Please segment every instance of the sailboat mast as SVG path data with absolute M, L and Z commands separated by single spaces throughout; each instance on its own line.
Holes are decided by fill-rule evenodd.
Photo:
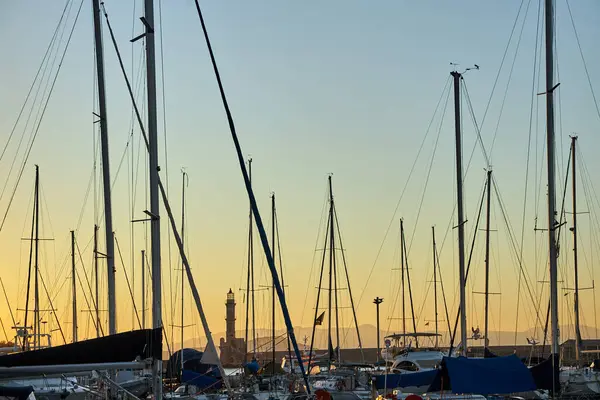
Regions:
M 146 324 L 146 300 L 145 295 L 146 291 L 145 280 L 146 273 L 145 272 L 145 250 L 141 250 L 141 286 L 142 284 L 141 291 L 142 314 L 142 329 L 146 328 L 145 322 Z
M 272 349 L 272 375 L 276 374 L 275 373 L 276 349 L 276 340 L 275 317 L 275 299 L 276 295 L 274 281 L 272 287 Z M 272 193 L 271 200 L 271 211 L 272 233 L 272 247 L 271 252 L 274 263 L 276 259 L 275 256 L 276 242 L 275 211 L 275 195 L 276 194 Z
M 339 314 L 339 307 L 338 303 L 339 299 L 339 295 L 337 273 L 336 245 L 335 234 L 335 228 L 334 224 L 336 216 L 332 187 L 331 176 L 330 177 L 330 181 L 331 213 L 331 223 L 330 227 L 331 239 L 331 256 L 333 276 L 333 290 L 335 309 L 336 345 L 336 362 L 341 363 L 340 333 Z
M 485 317 L 484 326 L 484 354 L 487 349 L 488 351 L 489 341 L 489 272 L 490 250 L 490 224 L 491 202 L 491 195 L 492 171 L 491 168 L 487 171 L 487 196 L 486 219 L 486 232 L 485 255 Z
M 277 244 L 278 258 L 280 270 L 281 278 L 282 291 L 285 297 L 285 281 L 283 271 L 283 265 L 282 261 L 280 244 L 279 223 L 278 221 L 276 207 L 274 207 L 274 212 L 275 230 L 277 238 Z M 292 356 L 291 351 L 291 343 L 289 333 L 287 333 L 287 343 L 288 357 L 291 361 Z M 276 294 L 275 285 L 273 288 L 274 297 Z
M 462 355 L 466 357 L 467 341 L 466 296 L 464 241 L 464 222 L 463 195 L 462 149 L 461 128 L 460 93 L 460 82 L 462 75 L 456 71 L 450 73 L 453 77 L 454 89 L 455 121 L 456 169 L 457 188 L 458 240 L 459 271 L 460 303 L 460 318 L 461 331 Z
M 161 312 L 162 308 L 161 258 L 160 247 L 160 228 L 159 182 L 157 118 L 155 48 L 155 31 L 153 0 L 145 0 L 144 14 L 146 54 L 147 90 L 148 141 L 149 145 L 149 177 L 150 199 L 151 231 L 152 288 L 152 316 L 154 329 L 161 329 L 163 325 Z M 153 389 L 154 399 L 162 400 L 162 359 L 155 359 L 153 370 Z
M 406 271 L 406 279 L 408 286 L 409 297 L 410 305 L 411 317 L 413 328 L 415 343 L 416 348 L 419 348 L 419 342 L 417 333 L 415 313 L 414 312 L 414 305 L 412 293 L 412 289 L 410 277 L 410 270 L 407 256 L 408 252 L 406 248 L 406 242 L 404 232 L 402 229 L 402 242 L 401 244 L 403 248 L 404 260 L 404 264 Z
M 78 339 L 78 334 L 77 307 L 76 284 L 75 254 L 75 231 L 71 230 L 71 253 L 72 275 L 72 325 L 72 341 L 77 343 Z
M 332 180 L 331 174 L 328 178 L 330 207 L 329 212 L 329 226 L 330 230 L 329 235 L 329 274 L 328 297 L 328 371 L 331 367 L 332 359 L 332 340 L 331 336 L 332 320 L 332 303 L 333 269 L 334 247 L 333 234 L 334 236 L 333 205 Z
M 547 163 L 548 197 L 548 223 L 549 245 L 549 269 L 550 291 L 550 301 L 551 309 L 550 313 L 551 327 L 552 354 L 559 355 L 558 298 L 558 269 L 556 234 L 556 210 L 555 165 L 555 138 L 554 115 L 554 59 L 553 55 L 554 33 L 554 0 L 545 0 L 545 31 L 546 41 L 545 45 L 546 69 L 546 98 L 547 126 Z
M 23 338 L 23 350 L 29 350 L 31 345 L 29 341 L 30 334 L 28 326 L 29 306 L 30 296 L 31 282 L 31 278 L 33 254 L 34 241 L 35 217 L 34 219 L 36 206 L 34 198 L 34 205 L 33 203 L 31 226 L 29 256 L 28 268 L 27 285 L 26 294 L 25 311 L 23 327 L 25 334 Z
M 251 312 L 252 318 L 252 330 L 253 352 L 253 356 L 257 355 L 256 354 L 256 346 L 257 342 L 255 321 L 255 293 L 254 270 L 254 259 L 253 252 L 254 248 L 253 243 L 253 215 L 251 205 L 249 207 L 249 257 L 248 262 L 250 285 Z M 249 172 L 250 184 L 252 177 L 252 158 L 249 158 L 248 162 L 249 164 Z
M 334 252 L 332 257 L 333 263 L 333 272 L 334 294 L 335 313 L 336 323 L 336 361 L 341 364 L 341 349 L 340 334 L 339 311 L 339 295 L 337 273 L 337 262 L 335 254 L 335 236 L 332 236 L 332 248 Z
M 400 222 L 400 247 L 401 269 L 401 282 L 402 304 L 402 324 L 404 345 L 406 346 L 406 328 L 405 295 L 405 266 L 404 247 L 403 245 L 404 241 L 403 239 L 404 235 L 403 220 L 401 217 Z
M 250 237 L 251 233 L 250 226 L 250 221 L 249 223 L 248 246 L 247 276 L 246 284 L 245 301 L 246 306 L 245 319 L 245 325 L 244 348 L 244 360 L 247 361 L 248 349 L 249 318 L 250 304 L 250 282 L 251 278 L 250 261 L 251 257 L 250 250 Z M 248 160 L 249 168 L 249 172 L 250 180 L 251 182 L 251 159 Z M 249 222 L 252 217 L 252 211 L 250 206 L 249 217 Z
M 573 236 L 573 246 L 574 268 L 574 303 L 575 325 L 575 336 L 576 344 L 575 348 L 576 360 L 578 363 L 580 359 L 581 341 L 579 306 L 579 290 L 578 267 L 577 236 L 577 220 L 576 173 L 576 150 L 577 136 L 571 137 L 572 143 L 571 147 L 572 173 L 572 200 L 573 224 L 572 228 Z
M 38 261 L 39 247 L 39 168 L 37 164 L 35 167 L 35 232 L 34 245 L 35 243 L 34 252 L 34 270 L 35 274 L 34 293 L 34 349 L 39 349 L 40 343 L 40 323 L 39 290 L 39 265 Z
M 439 345 L 438 334 L 438 319 L 437 284 L 437 279 L 436 256 L 436 249 L 435 232 L 435 228 L 436 227 L 432 226 L 432 240 L 433 238 L 432 245 L 433 263 L 434 295 L 434 307 L 435 329 L 435 348 L 437 349 Z
M 100 11 L 99 0 L 92 0 L 93 6 L 94 33 L 98 90 L 99 110 L 99 116 L 101 149 L 103 182 L 106 250 L 107 272 L 108 302 L 108 315 L 109 335 L 117 334 L 116 325 L 116 314 L 114 249 L 114 241 L 112 221 L 111 182 L 110 175 L 109 152 L 108 143 L 107 120 L 106 98 L 104 74 L 103 47 L 102 41 Z
M 184 339 L 184 293 L 185 271 L 185 267 L 182 262 L 181 271 L 181 335 L 180 339 L 181 345 L 181 350 L 182 350 L 180 359 L 181 363 L 181 369 L 183 372 L 183 367 L 184 361 L 183 357 Z M 187 175 L 185 171 L 182 171 L 182 211 L 181 234 L 182 246 L 184 246 L 185 242 L 185 199 L 186 177 Z
M 97 337 L 101 336 L 100 325 L 99 306 L 100 308 L 99 297 L 99 279 L 98 256 L 98 231 L 99 227 L 96 225 L 94 225 L 94 263 L 95 285 L 95 312 Z

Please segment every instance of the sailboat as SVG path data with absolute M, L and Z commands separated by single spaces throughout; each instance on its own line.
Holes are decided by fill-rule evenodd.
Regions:
M 571 136 L 571 173 L 572 177 L 571 181 L 572 187 L 572 225 L 571 230 L 573 234 L 573 250 L 574 272 L 575 279 L 574 284 L 574 306 L 575 328 L 575 343 L 576 361 L 580 363 L 582 342 L 580 326 L 579 278 L 578 269 L 578 247 L 577 212 L 577 180 L 576 165 L 577 145 L 577 136 Z M 574 368 L 564 367 L 560 373 L 560 380 L 563 395 L 596 395 L 600 394 L 600 368 L 597 368 L 595 364 L 587 366 L 582 366 L 581 364 Z
M 308 359 L 308 367 L 311 372 L 312 385 L 317 390 L 326 391 L 335 398 L 334 392 L 349 392 L 358 397 L 369 398 L 371 394 L 368 384 L 369 380 L 364 368 L 372 368 L 368 364 L 362 363 L 355 364 L 343 362 L 341 350 L 340 309 L 340 282 L 346 285 L 357 339 L 360 350 L 362 355 L 362 344 L 344 251 L 333 193 L 332 176 L 328 175 L 328 201 L 329 205 L 319 277 L 315 310 L 310 343 L 310 351 Z M 320 356 L 313 352 L 317 326 L 322 324 L 327 317 L 327 352 Z M 325 310 L 321 312 L 320 303 L 322 290 L 327 293 L 327 302 Z M 328 283 L 323 287 L 323 279 L 326 272 Z M 340 251 L 341 265 L 340 269 L 337 251 Z
M 396 346 L 401 352 L 394 357 L 394 362 L 390 370 L 393 374 L 389 377 L 387 368 L 384 375 L 375 376 L 375 388 L 384 390 L 384 396 L 388 396 L 388 390 L 398 389 L 402 392 L 409 393 L 414 392 L 418 393 L 427 392 L 438 375 L 438 370 L 446 354 L 438 350 L 426 351 L 422 355 L 417 352 L 412 352 L 412 347 L 406 346 L 406 339 L 413 338 L 417 344 L 419 337 L 432 337 L 437 338 L 437 334 L 418 333 L 414 324 L 414 312 L 413 321 L 414 332 L 408 334 L 405 327 L 404 292 L 402 290 L 403 300 L 403 319 L 404 333 L 390 336 L 388 340 L 392 339 L 401 344 Z M 452 71 L 451 75 L 453 79 L 454 93 L 455 119 L 457 210 L 459 273 L 459 293 L 460 297 L 459 308 L 461 343 L 459 347 L 462 355 L 466 357 L 467 330 L 466 325 L 466 293 L 465 288 L 466 282 L 464 249 L 465 245 L 464 225 L 463 190 L 462 147 L 460 86 L 463 78 L 462 74 L 457 71 Z M 404 283 L 404 269 L 406 253 L 402 220 L 401 223 L 401 259 L 402 277 Z M 452 341 L 448 356 L 453 354 Z M 437 257 L 434 253 L 434 262 Z

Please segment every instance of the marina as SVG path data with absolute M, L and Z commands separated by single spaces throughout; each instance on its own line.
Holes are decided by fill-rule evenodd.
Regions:
M 2 46 L 10 61 L 0 69 L 4 95 L 0 95 L 0 208 L 1 288 L 0 400 L 163 400 L 327 400 L 600 399 L 600 345 L 595 278 L 600 260 L 599 136 L 600 109 L 596 100 L 598 58 L 588 40 L 600 31 L 592 18 L 600 16 L 600 6 L 594 2 L 512 0 L 503 4 L 415 2 L 311 4 L 199 2 L 65 0 L 63 4 L 7 4 Z M 26 25 L 32 37 L 18 34 Z

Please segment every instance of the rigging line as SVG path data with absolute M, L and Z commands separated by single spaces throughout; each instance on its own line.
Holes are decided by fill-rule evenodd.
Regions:
M 82 290 L 81 293 L 82 293 L 87 306 L 89 310 L 92 310 L 92 308 L 89 302 L 88 297 L 86 294 L 85 290 Z M 82 283 L 80 275 L 78 271 L 76 269 L 76 274 L 79 284 L 82 289 L 84 289 L 83 283 Z M 96 328 L 96 322 L 95 318 L 91 318 L 93 322 L 94 326 L 95 330 Z M 85 268 L 83 264 L 82 263 L 82 268 Z M 88 320 L 88 325 L 89 323 L 89 318 Z
M 29 109 L 20 138 L 17 145 L 15 153 L 12 159 L 8 173 L 0 195 L 0 200 L 4 197 L 10 178 L 12 175 L 16 162 L 19 157 L 19 154 L 28 129 L 31 118 L 34 113 L 34 109 L 38 110 L 34 119 L 34 126 L 39 114 L 39 110 L 38 97 L 43 86 L 44 88 L 40 102 L 42 102 L 46 94 L 48 82 L 46 80 L 50 76 L 46 77 L 46 73 L 50 67 L 49 76 L 54 68 L 54 62 L 51 66 L 50 55 L 43 67 L 42 74 Z M 50 53 L 54 52 L 56 41 L 54 37 L 50 44 Z M 60 25 L 56 27 L 59 29 Z M 62 34 L 60 40 L 62 40 Z M 46 84 L 43 84 L 44 80 Z
M 102 4 L 103 13 L 105 17 L 111 38 L 119 63 L 132 103 L 139 126 L 146 150 L 149 150 L 149 145 L 148 138 L 146 134 L 139 110 L 137 106 L 131 85 L 127 76 L 119 49 L 105 8 L 105 4 Z M 163 335 L 170 353 L 171 355 L 167 333 L 163 324 L 162 331 L 163 329 Z M 163 200 L 166 200 L 166 192 L 165 194 L 159 177 L 159 185 L 162 189 L 163 193 Z M 147 259 L 147 253 L 146 255 L 146 264 L 149 268 L 150 264 Z M 150 279 L 152 279 L 152 275 L 150 270 Z
M 563 224 L 563 218 L 566 218 L 565 208 L 566 196 L 567 189 L 570 169 L 571 159 L 571 152 L 569 152 L 566 171 L 565 175 L 565 179 L 563 189 L 563 195 L 561 205 L 560 219 L 557 228 L 557 246 L 558 252 L 560 249 L 560 238 L 561 228 Z
M 490 149 L 490 162 L 493 155 L 493 151 L 496 140 L 497 135 L 499 128 L 500 122 L 503 112 L 507 95 L 518 53 L 529 9 L 532 0 L 529 0 L 526 8 L 518 39 L 517 40 L 514 56 L 511 65 L 500 109 L 498 118 L 494 132 L 492 143 Z M 537 40 L 537 34 L 536 37 Z
M 406 242 L 404 236 L 402 236 L 401 241 L 401 246 L 403 246 L 404 252 L 403 250 L 404 264 L 406 271 L 407 279 L 409 295 L 411 313 L 413 328 L 415 335 L 417 333 L 415 316 L 414 311 L 414 305 L 413 301 L 412 288 L 409 271 L 410 270 L 408 260 L 408 256 L 406 248 Z M 418 347 L 418 337 L 415 336 L 415 341 L 417 349 Z
M 163 336 L 163 338 L 167 346 L 167 351 L 169 355 L 169 359 L 173 355 L 166 329 L 165 328 L 164 323 L 161 327 Z M 148 259 L 148 255 L 147 257 L 148 252 L 145 252 L 144 255 L 145 261 L 145 265 L 147 269 L 147 273 L 149 276 L 151 282 L 152 280 L 152 275 L 151 264 Z M 145 137 L 145 133 L 143 125 L 139 127 Z M 137 106 L 134 101 L 132 106 L 137 107 Z M 160 184 L 160 177 L 159 179 L 159 185 L 162 186 L 162 184 Z M 167 198 L 163 196 L 163 201 Z
M 40 182 L 40 192 L 44 208 L 43 210 L 46 212 L 42 213 L 42 219 L 45 215 L 47 218 L 50 230 L 50 236 L 52 237 L 56 236 L 54 234 L 54 230 L 52 225 L 51 218 L 48 217 L 49 211 L 49 210 L 46 197 L 45 198 L 45 193 L 44 189 L 43 184 L 44 183 Z
M 158 0 L 159 28 L 160 53 L 161 87 L 162 108 L 163 114 L 164 155 L 165 173 L 165 179 L 167 194 L 169 194 L 169 189 L 168 158 L 167 121 L 165 87 L 164 60 L 163 33 L 162 6 L 162 0 Z M 167 225 L 168 235 L 167 233 L 169 270 L 169 280 L 171 296 L 170 297 L 172 320 L 174 317 L 176 304 L 173 299 L 172 276 L 173 269 L 172 264 L 172 251 L 170 229 L 170 225 Z
M 92 300 L 93 310 L 98 310 L 99 306 L 96 301 L 91 285 L 89 278 L 85 269 L 85 264 L 84 264 L 81 252 L 77 239 L 76 240 L 76 244 L 77 250 L 84 274 L 85 279 L 90 293 L 90 297 Z M 97 327 L 96 320 L 97 319 L 90 315 L 94 323 L 94 327 Z M 101 323 L 99 326 L 102 336 L 105 336 L 102 327 Z M 80 281 L 80 284 L 83 290 L 83 285 L 82 285 Z M 89 308 L 91 311 L 92 309 L 90 306 Z
M 351 289 L 344 247 L 342 242 L 342 238 L 338 220 L 337 211 L 334 203 L 333 212 L 335 223 L 338 233 L 338 239 L 340 248 L 340 252 L 342 256 L 342 261 L 345 273 L 347 287 L 351 305 L 356 332 L 362 360 L 364 363 L 364 355 L 361 337 L 360 334 L 359 327 L 356 315 L 356 311 Z M 344 336 L 344 342 L 345 344 L 349 331 L 349 330 L 346 330 L 346 334 Z
M 505 209 L 503 200 L 502 199 L 495 176 L 493 176 L 492 179 L 493 186 L 503 219 L 504 222 L 507 228 L 508 236 L 510 240 L 510 243 L 515 254 L 519 254 L 515 241 L 512 228 Z M 535 304 L 535 296 L 534 296 L 531 288 L 529 275 L 523 265 L 523 260 L 517 255 L 517 260 L 519 269 L 523 274 L 525 278 L 525 284 L 529 295 L 533 304 Z M 538 320 L 541 324 L 541 319 L 539 313 L 539 309 L 535 309 L 535 313 Z
M 426 178 L 418 209 L 417 215 L 412 232 L 410 244 L 407 253 L 407 257 L 411 250 L 415 236 L 422 209 L 433 165 L 438 146 L 439 140 L 441 135 L 442 127 L 446 112 L 448 103 L 450 96 L 450 89 L 445 101 L 444 106 L 440 120 L 439 124 L 438 131 L 435 141 L 434 146 L 426 176 Z
M 138 311 L 136 305 L 135 300 L 130 283 L 123 259 L 119 244 L 116 236 L 113 231 L 113 235 L 118 252 L 121 263 L 122 268 L 127 284 L 128 289 L 131 297 L 135 315 L 140 329 L 142 329 L 142 326 Z
M 600 196 L 599 198 L 594 185 L 594 180 L 592 180 L 591 175 L 584 157 L 581 151 L 578 146 L 577 151 L 578 158 L 581 166 L 581 170 L 584 174 L 587 179 L 587 183 L 590 190 L 590 195 L 588 196 L 592 199 L 592 203 L 600 208 Z M 600 227 L 600 222 L 598 219 L 598 215 L 594 212 L 596 222 Z M 589 210 L 592 211 L 592 209 Z
M 0 277 L 0 283 L 9 311 L 13 325 L 14 326 L 16 326 L 16 323 L 12 309 L 11 304 L 8 298 L 6 290 L 1 276 Z
M 584 156 L 579 147 L 577 149 L 578 159 L 581 166 L 581 170 L 584 174 L 585 178 L 587 178 L 587 184 L 589 189 L 590 189 L 588 197 L 590 197 L 600 209 L 600 198 L 598 195 L 592 179 L 589 170 L 585 161 Z M 594 212 L 596 223 L 600 228 L 600 220 L 598 220 L 598 215 Z M 592 211 L 592 208 L 589 209 Z
M 57 36 L 60 30 L 60 36 L 57 40 L 55 35 L 49 46 L 49 50 L 48 57 L 42 71 L 41 77 L 33 98 L 30 109 L 29 109 L 22 133 L 18 143 L 16 151 L 11 163 L 4 187 L 0 195 L 0 199 L 2 199 L 11 176 L 22 145 L 25 134 L 28 128 L 31 118 L 34 113 L 34 109 L 38 109 L 33 120 L 33 125 L 35 125 L 40 115 L 41 104 L 46 95 L 47 92 L 51 74 L 54 68 L 59 50 L 60 44 L 63 38 L 66 26 L 59 23 L 57 26 Z M 68 1 L 66 6 L 70 5 L 66 13 L 67 20 L 73 4 Z M 40 104 L 36 104 L 42 87 L 43 89 L 40 100 Z M 28 144 L 33 134 L 33 130 L 29 135 Z M 56 52 L 53 57 L 51 55 L 55 50 Z M 48 75 L 46 78 L 46 73 L 48 70 Z M 61 15 L 61 21 L 63 18 Z M 60 29 L 62 25 L 62 30 Z
M 600 241 L 597 232 L 600 231 L 600 222 L 594 209 L 595 204 L 589 200 L 592 196 L 590 187 L 593 185 L 588 181 L 589 177 L 586 174 L 586 167 L 579 155 L 578 164 L 582 179 L 581 180 L 584 193 L 584 196 L 589 213 L 589 221 L 590 253 L 590 260 L 588 264 L 588 269 L 591 279 L 594 280 L 594 271 L 593 267 L 594 263 L 594 244 L 596 244 L 596 248 L 600 250 Z M 580 153 L 579 147 L 577 149 L 578 153 Z
M 1 161 L 7 149 L 20 119 L 27 104 L 36 82 L 49 54 L 57 35 L 65 15 L 67 7 L 71 0 L 67 0 L 63 9 L 61 16 L 50 41 L 46 49 L 45 53 L 39 66 L 33 81 L 31 85 L 20 110 L 3 149 L 0 155 L 0 161 Z
M 123 76 L 125 80 L 135 113 L 144 141 L 147 150 L 149 148 L 149 144 L 140 113 L 136 103 L 134 94 L 129 79 L 125 70 L 123 62 L 120 51 L 117 44 L 109 19 L 104 3 L 101 4 L 107 25 L 111 38 Z
M 2 328 L 5 338 L 7 345 L 10 342 L 2 319 L 0 317 L 0 324 L 2 327 Z
M 481 135 L 481 131 L 477 123 L 475 115 L 466 84 L 466 80 L 463 79 L 462 89 L 465 99 L 466 97 L 470 117 L 474 126 L 477 137 L 477 141 L 480 145 L 482 153 L 485 159 L 486 164 L 488 167 L 491 165 L 491 161 L 490 157 L 487 152 Z M 503 101 L 502 106 L 505 105 Z M 492 146 L 493 148 L 493 141 Z M 491 149 L 490 152 L 491 155 Z
M 517 288 L 516 314 L 515 321 L 514 343 L 514 349 L 516 353 L 517 341 L 518 326 L 519 318 L 519 314 L 520 296 L 521 286 L 523 274 L 521 270 L 519 270 Z M 522 248 L 521 246 L 520 254 L 520 258 L 522 258 Z M 538 309 L 539 311 L 539 306 Z
M 58 317 L 56 314 L 55 309 L 47 288 L 42 274 L 39 274 L 39 278 L 42 284 L 47 297 L 49 302 L 50 308 L 52 311 L 49 313 L 53 314 L 58 325 L 59 331 L 62 337 L 64 344 L 67 344 L 67 342 L 64 334 Z
M 388 303 L 386 311 L 387 315 L 393 315 L 400 296 L 401 290 L 401 268 L 396 268 L 392 267 L 397 264 L 402 265 L 399 261 L 399 252 L 398 246 L 394 246 L 394 250 L 392 256 L 389 284 L 387 289 L 389 293 L 396 294 L 392 297 L 392 301 Z M 391 318 L 388 318 L 388 323 L 386 329 L 389 331 L 393 321 Z M 399 243 L 400 240 L 399 237 L 400 232 L 398 232 L 398 236 L 394 242 L 395 243 Z M 397 284 L 398 290 L 396 290 L 396 279 L 398 280 Z M 394 270 L 399 270 L 399 273 L 395 273 Z M 401 320 L 397 320 L 399 324 Z
M 423 148 L 433 122 L 443 98 L 445 92 L 450 86 L 451 77 L 449 76 L 446 80 L 444 87 L 436 105 L 434 112 L 430 120 L 424 136 L 411 167 L 406 181 L 389 223 L 384 234 L 384 237 L 379 248 L 364 285 L 357 303 L 357 307 L 359 306 L 364 296 L 366 289 L 382 251 L 386 240 L 394 221 L 401 202 L 403 198 Z
M 316 330 L 316 323 L 318 316 L 319 306 L 323 276 L 325 263 L 326 249 L 327 244 L 328 240 L 329 224 L 332 223 L 331 218 L 327 218 L 326 229 L 325 231 L 323 248 L 321 260 L 321 264 L 319 276 L 319 282 L 317 290 L 317 296 L 316 300 L 315 311 L 312 323 L 311 322 L 312 327 L 310 347 L 309 354 L 308 365 L 310 366 L 311 364 L 314 345 L 314 341 Z M 329 318 L 329 314 L 327 317 Z
M 34 197 L 35 190 L 35 186 L 34 186 L 29 198 L 29 202 L 25 208 L 25 210 L 33 209 L 32 205 L 35 200 L 35 195 Z M 23 225 L 21 232 L 22 237 L 26 237 L 26 229 L 28 222 L 27 218 L 24 218 Z M 27 295 L 23 293 L 24 287 L 22 289 L 19 285 L 17 289 L 17 298 L 20 299 Z M 21 282 L 21 269 L 19 267 L 17 277 L 17 282 Z M 23 259 L 21 252 L 19 252 L 19 265 L 22 265 Z M 33 236 L 32 234 L 28 237 L 32 238 Z M 25 326 L 27 324 L 22 324 Z M 29 307 L 25 307 L 26 309 Z
M 446 320 L 448 328 L 448 332 L 449 338 L 452 334 L 451 329 L 448 309 L 443 282 L 443 277 L 441 272 L 441 268 L 439 260 L 439 253 L 436 245 L 435 248 L 435 257 L 437 262 L 437 266 L 439 274 L 440 284 L 444 305 Z
M 419 325 L 421 318 L 425 318 L 423 311 L 427 301 L 426 302 L 430 290 L 433 285 L 432 278 L 428 283 L 425 291 L 423 294 L 423 300 L 421 304 L 420 308 L 418 311 L 418 316 L 416 319 L 416 324 Z M 409 291 L 410 293 L 410 289 L 411 285 L 409 285 Z M 407 271 L 408 273 L 408 268 Z
M 77 23 L 84 0 L 81 0 L 73 25 L 70 32 L 62 55 L 48 94 L 35 130 L 24 159 L 8 204 L 7 209 L 0 224 L 0 233 L 4 226 L 8 213 L 10 209 L 19 184 L 32 149 L 44 116 L 56 82 L 60 71 L 76 25 Z
M 457 205 L 455 200 L 451 215 L 448 222 L 440 248 L 440 254 L 443 249 L 447 239 L 450 232 L 454 232 L 454 229 L 450 229 L 453 227 L 453 220 Z M 477 234 L 478 228 L 478 223 L 473 227 L 469 236 L 473 238 L 471 243 L 474 243 Z M 457 286 L 454 293 L 454 301 L 452 307 L 457 304 L 456 303 L 458 295 L 459 287 Z M 483 179 L 482 184 L 480 190 L 485 191 L 487 179 Z M 475 143 L 473 147 L 471 155 L 473 155 L 474 151 L 476 147 L 477 143 Z M 481 212 L 481 204 L 477 215 L 479 219 Z M 471 259 L 474 250 L 472 247 L 470 257 Z M 453 252 L 455 251 L 454 245 L 452 248 Z
M 164 153 L 165 163 L 165 180 L 167 192 L 167 197 L 169 194 L 169 161 L 167 147 L 167 112 L 165 90 L 165 69 L 163 39 L 162 0 L 158 0 L 158 33 L 160 44 L 159 48 L 160 52 L 159 56 L 160 60 L 160 69 L 161 93 L 162 102 L 163 122 Z M 171 318 L 173 321 L 175 314 L 176 303 L 173 299 L 173 267 L 171 249 L 171 236 L 170 234 L 171 228 L 169 224 L 167 224 L 167 248 L 169 263 L 169 283 L 171 295 L 170 297 L 171 309 Z
M 279 230 L 279 220 L 278 216 L 277 209 L 275 209 L 275 222 L 277 241 L 277 246 L 278 260 L 279 264 L 282 283 L 282 290 L 285 296 L 286 292 L 286 287 L 284 277 L 284 267 L 282 254 L 280 237 Z M 287 346 L 288 356 L 291 360 L 291 343 L 289 337 L 286 331 L 285 335 L 287 339 Z
M 129 137 L 130 139 L 131 135 L 128 135 L 128 139 L 125 145 L 125 147 L 120 159 L 118 166 L 115 173 L 113 177 L 113 180 L 111 186 L 111 191 L 114 190 L 114 187 L 117 181 L 118 176 L 123 164 L 125 158 L 129 149 L 130 142 Z
M 277 209 L 275 209 L 275 223 L 277 239 L 277 246 L 278 258 L 282 280 L 282 290 L 285 296 L 286 295 L 284 276 L 284 269 L 283 264 L 281 247 L 279 229 L 279 220 L 277 212 Z M 286 331 L 285 335 L 287 339 L 287 346 L 288 358 L 291 359 L 291 344 L 289 336 Z
M 277 241 L 277 246 L 278 260 L 280 269 L 280 273 L 282 277 L 282 286 L 284 294 L 286 293 L 285 287 L 284 276 L 283 274 L 284 270 L 282 258 L 282 254 L 281 247 L 279 231 L 279 220 L 278 216 L 277 209 L 275 209 L 275 222 Z
M 260 237 L 277 292 L 291 340 L 298 360 L 302 358 L 295 336 L 292 323 L 288 313 L 287 307 L 278 276 L 270 250 L 266 232 L 261 219 L 245 165 L 243 155 L 229 106 L 225 94 L 223 86 L 204 20 L 198 0 L 195 0 L 195 5 L 211 60 L 213 68 L 218 85 L 223 105 L 238 158 L 238 161 L 255 218 L 256 225 L 260 234 Z M 306 385 L 306 391 L 310 396 L 310 387 L 304 366 L 301 362 L 299 366 Z
M 529 182 L 529 175 L 532 137 L 534 101 L 537 96 L 535 89 L 538 58 L 538 41 L 539 37 L 537 33 L 539 30 L 541 10 L 541 3 L 538 1 L 538 11 L 536 31 L 536 39 L 534 49 L 534 54 L 533 71 L 531 91 L 531 98 L 529 118 L 528 140 L 525 177 L 524 196 L 522 212 L 521 229 L 520 252 L 520 258 L 523 259 L 523 254 L 525 231 L 525 221 Z M 517 292 L 517 320 L 518 318 L 518 304 L 520 300 L 520 289 Z M 519 271 L 519 289 L 520 287 L 520 278 L 521 276 Z M 516 344 L 516 335 L 515 337 L 515 346 Z M 515 326 L 515 332 L 517 330 Z
M 315 261 L 317 252 L 317 247 L 319 242 L 321 229 L 323 225 L 323 222 L 325 218 L 325 213 L 326 207 L 328 203 L 328 198 L 326 193 L 322 205 L 321 215 L 318 227 L 317 234 L 315 241 L 314 249 L 311 262 L 311 268 L 308 277 L 308 283 L 307 288 L 305 294 L 304 303 L 305 305 L 309 304 L 308 301 L 308 296 L 311 286 L 311 280 L 315 265 Z M 303 324 L 304 318 L 306 307 L 303 307 L 300 324 Z
M 76 231 L 79 231 L 82 221 L 85 209 L 91 189 L 91 185 L 93 180 L 93 174 L 94 172 L 92 167 L 92 172 L 90 175 L 87 186 L 83 201 L 82 207 L 80 211 L 76 226 Z
M 519 19 L 524 2 L 524 0 L 521 0 L 521 2 L 514 22 L 510 32 L 509 39 L 505 48 L 497 74 L 487 103 L 481 123 L 481 127 L 483 127 L 496 87 L 507 55 L 508 50 L 512 41 L 512 38 Z
M 483 205 L 485 197 L 485 192 L 487 185 L 487 180 L 486 178 L 482 191 L 480 204 L 478 210 L 476 222 L 474 226 L 473 233 L 469 255 L 468 261 L 467 263 L 464 281 L 466 286 L 468 275 L 470 270 L 472 258 L 475 246 L 475 240 L 477 236 L 476 234 L 479 226 L 480 218 L 482 213 Z M 450 340 L 449 353 L 447 354 L 452 354 L 454 340 L 456 336 L 456 333 L 461 312 L 460 304 L 459 304 L 455 321 L 453 333 L 451 335 Z M 467 346 L 467 343 L 461 343 L 462 346 Z
M 26 291 L 25 309 L 24 322 L 23 326 L 27 329 L 27 324 L 29 309 L 31 282 L 32 262 L 34 243 L 35 214 L 36 209 L 38 201 L 38 187 L 36 184 L 34 187 L 34 195 L 32 215 L 31 230 L 29 248 L 28 267 Z M 23 347 L 27 346 L 26 339 L 27 338 L 23 338 Z M 36 274 L 39 272 L 36 268 Z M 34 325 L 38 323 L 37 320 Z M 10 308 L 10 302 L 9 304 L 9 310 Z

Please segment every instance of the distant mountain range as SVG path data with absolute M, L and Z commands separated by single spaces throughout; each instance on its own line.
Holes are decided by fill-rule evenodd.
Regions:
M 490 333 L 490 345 L 497 345 L 520 345 L 527 345 L 527 338 L 534 338 L 541 343 L 543 339 L 543 332 L 532 328 L 518 333 L 505 331 L 494 331 Z M 359 327 L 363 348 L 375 348 L 377 344 L 377 337 L 376 326 L 369 324 L 364 324 Z M 358 341 L 355 328 L 342 328 L 340 332 L 340 341 L 343 348 L 358 348 Z M 302 350 L 305 342 L 309 348 L 312 331 L 312 327 L 295 327 L 294 331 L 298 344 Z M 257 351 L 264 351 L 270 349 L 271 333 L 270 329 L 259 329 L 257 333 Z M 315 349 L 327 349 L 327 332 L 326 327 L 317 327 L 315 334 Z M 203 349 L 206 344 L 206 337 L 185 340 L 185 346 Z M 285 335 L 285 330 L 280 329 L 275 332 L 278 337 L 277 350 L 287 350 L 287 341 Z M 574 329 L 572 325 L 561 326 L 561 342 L 574 337 Z M 582 326 L 581 330 L 584 338 L 594 338 L 596 331 L 594 327 Z M 439 341 L 440 346 L 448 345 L 448 333 L 440 331 L 442 335 Z M 213 337 L 218 348 L 220 338 L 226 336 L 224 332 L 213 333 Z M 394 333 L 399 333 L 399 331 L 382 331 L 381 347 L 384 347 L 383 336 Z M 236 337 L 244 337 L 244 331 L 236 331 Z M 483 345 L 483 340 L 469 343 Z M 251 339 L 247 348 L 253 348 Z M 176 343 L 174 348 L 179 350 L 180 344 Z M 333 332 L 333 340 L 336 344 L 335 332 Z

